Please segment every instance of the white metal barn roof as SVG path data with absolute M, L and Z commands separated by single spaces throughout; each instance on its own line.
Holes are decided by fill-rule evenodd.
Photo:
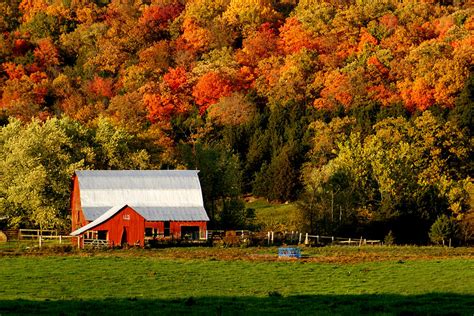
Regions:
M 86 220 L 95 220 L 113 207 L 119 205 L 129 205 L 147 220 L 154 221 L 208 221 L 209 219 L 204 208 L 202 193 L 197 170 L 84 170 L 75 172 L 78 178 L 81 204 Z

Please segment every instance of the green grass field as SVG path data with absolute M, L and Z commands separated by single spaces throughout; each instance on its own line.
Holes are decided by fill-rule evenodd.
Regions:
M 297 230 L 297 221 L 298 211 L 295 203 L 281 204 L 267 202 L 263 197 L 251 202 L 246 203 L 246 207 L 255 209 L 256 219 L 257 224 L 261 226 L 263 230 L 273 230 L 277 231 L 292 230 Z
M 283 260 L 275 258 L 276 248 L 171 248 L 167 249 L 91 252 L 76 252 L 69 254 L 51 255 L 32 252 L 20 255 L 3 255 L 0 259 L 0 314 L 46 314 L 50 315 L 69 314 L 79 315 L 98 314 L 204 314 L 208 315 L 261 314 L 299 314 L 303 315 L 332 314 L 373 314 L 390 315 L 427 314 L 474 315 L 474 267 L 473 250 L 468 248 L 451 249 L 436 247 L 327 247 L 304 249 L 305 260 Z

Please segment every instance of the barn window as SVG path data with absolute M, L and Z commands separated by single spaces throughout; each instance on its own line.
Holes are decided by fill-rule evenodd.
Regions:
M 153 235 L 153 228 L 145 228 L 145 237 L 152 237 Z
M 165 237 L 170 236 L 170 223 L 169 221 L 165 221 L 164 224 L 164 235 Z
M 107 240 L 107 235 L 108 231 L 106 230 L 99 230 L 97 235 L 97 239 L 102 240 Z
M 128 214 L 124 214 L 123 217 L 124 220 L 130 220 L 130 215 Z

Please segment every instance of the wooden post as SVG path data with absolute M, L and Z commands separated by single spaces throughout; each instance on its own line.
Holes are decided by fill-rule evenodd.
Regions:
M 207 242 L 208 239 L 208 230 L 206 230 L 205 233 L 205 238 Z
M 316 236 L 317 240 L 317 244 L 319 244 L 319 235 Z
M 301 244 L 302 238 L 302 233 L 299 233 L 299 240 L 298 244 Z
M 42 246 L 42 237 L 40 234 L 38 238 L 39 242 L 39 248 L 43 247 Z
M 451 238 L 449 239 L 449 243 L 448 247 L 451 247 Z
M 363 239 L 361 235 L 361 237 L 359 243 L 359 247 L 361 247 Z
M 62 244 L 62 237 L 63 236 L 59 235 L 59 243 Z
M 270 230 L 267 234 L 268 245 L 270 245 L 270 239 L 271 235 Z
M 272 230 L 271 235 L 271 243 L 273 246 L 274 242 L 274 233 Z
M 309 236 L 308 235 L 310 234 L 306 233 L 305 239 L 305 243 L 304 241 L 305 245 L 309 245 Z
M 81 248 L 80 241 L 80 234 L 77 238 L 77 246 L 79 250 Z

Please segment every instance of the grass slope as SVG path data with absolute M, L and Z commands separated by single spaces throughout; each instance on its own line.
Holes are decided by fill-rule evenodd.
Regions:
M 281 204 L 275 203 L 271 203 L 260 197 L 259 199 L 246 203 L 246 207 L 255 209 L 256 221 L 262 228 L 264 230 L 273 230 L 277 231 L 292 230 L 297 230 L 297 220 L 298 212 L 296 203 Z
M 456 256 L 422 257 L 429 260 L 365 261 L 354 261 L 348 264 L 338 263 L 322 263 L 309 260 L 292 261 L 270 260 L 221 260 L 214 256 L 204 259 L 191 255 L 206 251 L 216 252 L 220 250 L 167 249 L 163 251 L 111 252 L 88 254 L 81 253 L 67 256 L 24 256 L 0 258 L 0 314 L 124 314 L 172 314 L 181 313 L 204 314 L 360 314 L 401 314 L 410 313 L 433 314 L 460 314 L 471 315 L 474 310 L 474 260 L 469 256 Z M 328 256 L 323 253 L 310 253 L 311 257 Z M 173 258 L 172 253 L 181 254 L 181 258 Z

